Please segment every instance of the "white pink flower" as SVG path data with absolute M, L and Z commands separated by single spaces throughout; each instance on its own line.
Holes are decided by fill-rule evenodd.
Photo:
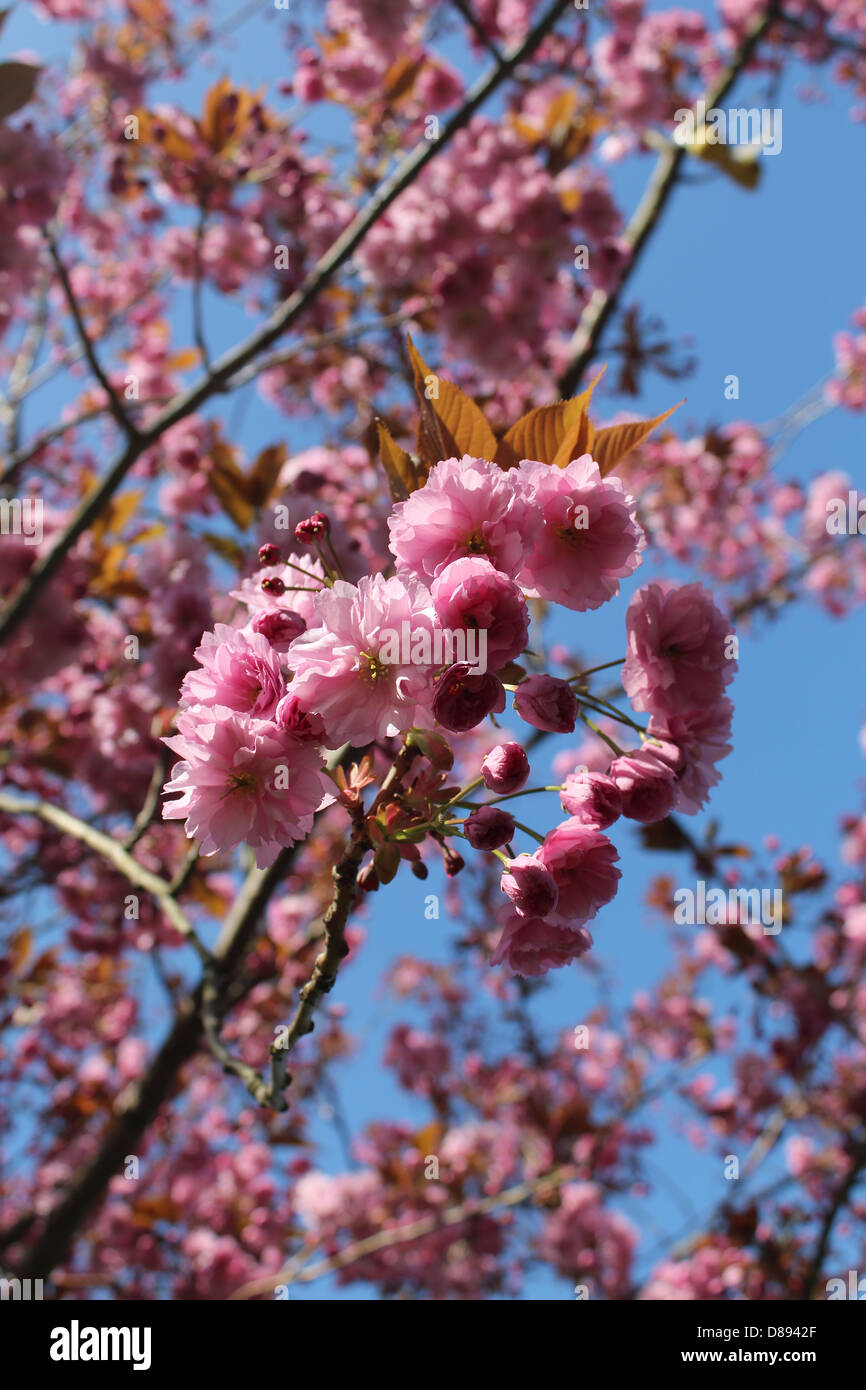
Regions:
M 425 485 L 395 507 L 389 520 L 390 546 L 400 572 L 407 571 L 427 581 L 434 579 L 452 562 L 464 556 L 486 556 L 495 568 L 513 579 L 520 573 L 540 525 L 539 513 L 516 486 L 509 473 L 490 462 L 465 455 L 460 459 L 452 458 L 438 463 L 431 471 Z
M 622 674 L 622 684 L 635 709 L 659 715 L 678 714 L 717 703 L 736 670 L 736 661 L 726 655 L 731 625 L 699 582 L 678 587 L 666 581 L 647 585 L 633 597 L 627 612 L 628 647 Z
M 287 664 L 294 673 L 291 690 L 305 710 L 321 715 L 334 743 L 350 742 L 359 745 L 394 735 L 400 731 L 431 720 L 432 668 L 411 662 L 412 651 L 391 641 L 391 634 L 402 634 L 404 621 L 415 638 L 423 631 L 429 633 L 431 652 L 435 615 L 428 590 L 414 580 L 376 576 L 362 578 L 357 586 L 339 580 L 316 598 L 317 626 L 295 639 L 287 655 Z M 396 644 L 400 660 L 392 660 Z
M 225 707 L 192 706 L 183 711 L 177 720 L 178 735 L 163 740 L 180 758 L 164 790 L 181 793 L 177 800 L 164 804 L 163 818 L 185 820 L 187 837 L 198 840 L 205 856 L 226 850 L 246 841 L 254 851 L 260 868 L 272 863 L 280 849 L 304 838 L 312 828 L 314 813 L 333 799 L 333 786 L 323 767 L 321 756 L 314 746 L 294 740 L 270 721 L 248 718 Z
M 517 472 L 529 506 L 536 506 L 544 522 L 520 577 L 520 583 L 540 596 L 575 611 L 595 610 L 619 591 L 619 580 L 631 574 L 638 566 L 647 541 L 635 515 L 635 503 L 618 478 L 602 478 L 599 467 L 588 453 L 561 469 L 532 461 L 522 461 Z
M 212 632 L 204 633 L 201 643 L 194 653 L 201 666 L 187 673 L 181 687 L 180 703 L 183 708 L 193 705 L 225 707 L 235 712 L 262 719 L 271 718 L 286 689 L 278 656 L 266 636 L 252 631 L 243 631 L 218 623 Z

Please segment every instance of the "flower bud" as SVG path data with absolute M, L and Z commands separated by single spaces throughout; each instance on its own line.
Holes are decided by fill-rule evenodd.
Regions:
M 470 662 L 459 662 L 448 668 L 437 683 L 432 704 L 432 712 L 439 723 L 445 728 L 454 732 L 464 732 L 473 728 L 492 712 L 501 712 L 505 707 L 505 694 L 503 686 L 496 676 L 489 672 L 483 675 L 472 675 Z
M 534 727 L 551 733 L 568 733 L 573 732 L 579 709 L 578 702 L 570 685 L 567 681 L 544 674 L 530 676 L 518 686 L 514 699 L 514 708 L 521 717 Z
M 530 768 L 528 757 L 522 746 L 515 742 L 506 742 L 495 747 L 487 754 L 481 765 L 481 774 L 485 784 L 489 789 L 501 795 L 508 795 L 522 789 L 528 779 Z
M 557 906 L 558 891 L 555 879 L 545 865 L 533 855 L 522 854 L 510 861 L 501 879 L 501 888 L 511 901 L 516 911 L 522 916 L 530 918 L 543 918 Z
M 296 525 L 294 533 L 296 539 L 303 544 L 312 544 L 329 534 L 330 526 L 327 516 L 319 510 Z
M 475 849 L 491 851 L 509 843 L 516 829 L 514 818 L 505 811 L 495 806 L 483 806 L 472 811 L 463 826 L 463 831 L 470 845 Z
M 251 623 L 252 630 L 265 636 L 275 650 L 282 653 L 286 652 L 292 641 L 306 629 L 306 621 L 298 614 L 288 609 L 263 610 L 254 616 Z
M 569 774 L 560 791 L 560 798 L 564 810 L 584 823 L 592 824 L 603 830 L 613 824 L 622 813 L 622 798 L 619 788 L 610 775 L 585 770 Z

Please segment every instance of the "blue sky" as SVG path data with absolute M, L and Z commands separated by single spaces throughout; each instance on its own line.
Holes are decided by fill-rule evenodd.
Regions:
M 803 104 L 795 94 L 816 72 L 794 66 L 771 103 L 784 111 L 784 144 L 777 158 L 763 160 L 762 187 L 749 194 L 699 163 L 673 197 L 625 297 L 662 318 L 673 342 L 690 337 L 699 368 L 683 384 L 648 375 L 639 401 L 598 393 L 599 413 L 655 414 L 684 394 L 688 400 L 672 422 L 681 434 L 743 418 L 759 423 L 775 418 L 832 369 L 832 334 L 845 327 L 853 309 L 866 300 L 863 247 L 866 242 L 866 184 L 863 154 L 864 128 L 849 122 L 850 91 L 835 91 L 825 70 L 823 101 Z M 723 837 L 757 845 L 771 832 L 787 847 L 807 843 L 838 866 L 838 816 L 858 805 L 865 770 L 856 735 L 866 719 L 862 653 L 866 647 L 866 614 L 861 610 L 840 622 L 804 603 L 741 634 L 739 673 L 731 692 L 735 700 L 734 748 L 708 810 L 690 824 L 698 838 L 707 819 L 719 820 Z M 370 900 L 367 947 L 340 981 L 336 997 L 348 1007 L 348 1024 L 363 1042 L 357 1057 L 333 1071 L 352 1129 L 373 1118 L 426 1118 L 426 1108 L 398 1091 L 380 1065 L 387 1032 L 408 1012 L 376 991 L 381 972 L 401 952 L 445 960 L 457 922 L 424 918 L 424 895 L 438 890 L 435 874 L 423 885 L 407 874 Z M 640 852 L 636 829 L 621 821 L 613 831 L 624 871 L 619 896 L 597 921 L 596 953 L 616 983 L 619 1003 L 657 978 L 669 958 L 666 927 L 642 902 L 650 874 L 669 872 L 680 883 L 690 882 L 684 858 Z M 717 1163 L 699 1157 L 664 1121 L 653 1160 L 663 1175 L 650 1202 L 618 1204 L 638 1224 L 652 1217 L 645 1244 L 652 1246 L 659 1231 L 677 1232 L 726 1194 Z M 236 81 L 273 88 L 293 70 L 291 54 L 274 36 L 282 17 L 264 9 L 181 87 L 197 110 L 202 89 L 228 70 Z M 843 468 L 863 487 L 864 417 L 837 411 L 824 416 L 798 437 L 778 465 L 779 474 L 804 481 L 829 468 Z M 580 647 L 599 662 L 623 655 L 626 598 L 647 576 L 646 569 L 598 614 L 564 616 L 552 632 L 579 634 Z M 283 422 L 253 394 L 244 411 L 241 441 L 249 450 L 289 435 L 294 451 L 328 437 L 327 419 Z M 547 1037 L 581 1022 L 593 996 L 583 973 L 562 971 L 535 1011 L 539 1031 Z M 69 45 L 66 26 L 42 26 L 20 7 L 4 33 L 4 56 L 22 47 L 60 56 Z M 210 293 L 206 296 L 208 330 L 214 349 L 228 345 L 252 325 L 239 308 Z M 626 212 L 633 208 L 652 167 L 648 158 L 611 171 Z M 54 387 L 33 399 L 26 422 L 32 432 L 51 424 L 63 396 Z M 530 1278 L 527 1297 L 570 1297 L 567 1283 L 543 1274 Z M 750 75 L 736 88 L 734 105 L 762 105 L 766 78 Z M 344 130 L 332 114 L 314 112 L 303 124 L 327 143 Z M 336 1172 L 344 1162 L 326 1116 L 320 1119 L 324 1166 Z M 359 1285 L 341 1291 L 321 1283 L 293 1290 L 293 1297 L 369 1297 Z M 740 400 L 724 398 L 724 378 L 732 372 L 740 378 Z M 549 804 L 532 821 L 541 830 L 552 823 L 556 808 Z M 794 955 L 807 928 L 800 924 L 787 944 Z M 464 49 L 451 45 L 450 56 L 457 63 Z

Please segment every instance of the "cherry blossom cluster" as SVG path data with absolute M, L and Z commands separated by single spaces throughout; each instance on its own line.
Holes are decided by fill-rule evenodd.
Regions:
M 309 833 L 315 814 L 334 797 L 322 750 L 364 747 L 418 729 L 465 735 L 505 708 L 510 691 L 517 716 L 544 733 L 570 733 L 585 715 L 571 679 L 512 667 L 528 648 L 530 597 L 580 613 L 599 608 L 638 567 L 645 544 L 632 499 L 619 479 L 603 476 L 589 454 L 560 469 L 526 459 L 510 471 L 471 456 L 443 460 L 388 519 L 395 573 L 344 580 L 327 517 L 321 511 L 297 523 L 294 537 L 309 550 L 283 558 L 273 543 L 260 548 L 261 570 L 235 593 L 248 610 L 244 627 L 218 624 L 195 651 L 199 666 L 183 679 L 176 736 L 165 741 L 181 758 L 165 790 L 181 795 L 163 808 L 166 818 L 183 820 L 207 855 L 247 841 L 262 866 Z M 420 827 L 441 841 L 457 832 L 474 848 L 504 859 L 502 889 L 509 902 L 493 961 L 532 975 L 577 958 L 592 944 L 586 925 L 615 894 L 620 876 L 615 848 L 604 833 L 621 814 L 644 824 L 701 808 L 719 775 L 715 764 L 730 751 L 731 703 L 723 693 L 735 670 L 726 620 L 701 585 L 652 584 L 638 592 L 627 613 L 628 651 L 621 678 L 634 710 L 651 716 L 646 730 L 610 705 L 614 717 L 642 734 L 642 746 L 626 753 L 608 739 L 614 757 L 606 771 L 572 774 L 560 790 L 569 819 L 550 832 L 532 855 L 509 852 L 518 825 L 498 802 L 525 792 L 529 763 L 519 743 L 499 744 L 484 761 L 477 780 L 498 795 L 496 803 L 473 807 L 464 824 L 452 818 L 469 793 L 459 792 Z M 594 714 L 605 711 L 588 692 L 583 701 Z M 450 649 L 457 639 L 463 640 L 461 660 Z

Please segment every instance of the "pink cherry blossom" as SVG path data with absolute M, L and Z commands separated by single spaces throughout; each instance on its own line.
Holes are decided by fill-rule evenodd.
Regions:
M 618 855 L 610 840 L 596 828 L 571 817 L 550 831 L 537 852 L 538 858 L 551 873 L 557 885 L 559 896 L 556 908 L 548 913 L 550 921 L 563 926 L 576 926 L 593 919 L 600 908 L 615 897 L 621 872 L 616 866 Z
M 423 632 L 430 633 L 431 649 L 435 617 L 429 592 L 415 580 L 376 576 L 362 578 L 357 587 L 340 580 L 316 598 L 316 617 L 320 625 L 296 638 L 287 654 L 287 664 L 294 673 L 292 692 L 306 710 L 321 715 L 335 744 L 347 741 L 360 745 L 430 721 L 433 694 L 431 666 L 412 664 L 410 652 L 399 651 L 400 660 L 392 661 L 390 649 L 382 658 L 387 633 L 401 635 L 405 621 L 414 637 Z
M 447 565 L 432 583 L 431 592 L 437 616 L 443 628 L 449 630 L 474 628 L 485 634 L 487 669 L 494 671 L 518 657 L 526 645 L 529 625 L 529 613 L 519 587 L 507 576 L 494 569 L 489 560 L 482 556 L 470 556 L 458 559 Z
M 592 944 L 592 936 L 583 925 L 568 928 L 542 919 L 523 917 L 513 910 L 503 915 L 503 930 L 490 959 L 490 965 L 504 964 L 512 974 L 531 977 L 543 975 L 552 969 L 557 969 L 577 959 L 588 951 Z
M 200 841 L 202 854 L 211 855 L 246 841 L 254 851 L 260 868 L 272 863 L 281 849 L 308 835 L 316 811 L 333 799 L 332 784 L 324 771 L 321 756 L 313 746 L 293 740 L 271 722 L 242 716 L 225 707 L 189 706 L 177 720 L 178 735 L 163 740 L 181 758 L 164 790 L 181 795 L 162 807 L 165 820 L 185 820 L 187 836 Z
M 676 798 L 676 784 L 673 771 L 648 743 L 637 752 L 619 757 L 611 763 L 608 774 L 619 790 L 622 800 L 622 815 L 648 825 L 661 820 L 672 811 Z
M 717 607 L 710 593 L 699 583 L 678 586 L 665 582 L 648 584 L 634 596 L 627 611 L 628 649 L 622 673 L 622 684 L 636 710 L 659 714 L 674 714 L 715 703 L 735 674 L 736 661 L 725 656 L 730 624 Z
M 693 814 L 702 809 L 711 790 L 722 778 L 715 764 L 732 752 L 730 742 L 733 705 L 729 699 L 723 698 L 711 706 L 670 716 L 652 715 L 647 731 L 653 736 L 675 746 L 681 754 L 681 764 L 675 773 L 676 787 L 675 808 L 687 814 Z
M 635 515 L 635 504 L 618 478 L 602 478 L 597 464 L 587 453 L 561 469 L 530 461 L 521 462 L 517 475 L 525 491 L 528 505 L 536 505 L 543 519 L 543 526 L 520 577 L 521 583 L 541 597 L 579 612 L 598 608 L 619 591 L 619 580 L 631 574 L 638 566 L 647 541 Z
M 528 504 L 507 473 L 491 462 L 464 455 L 461 459 L 452 458 L 438 463 L 431 471 L 424 486 L 394 508 L 389 520 L 390 546 L 399 568 L 428 581 L 437 577 L 451 562 L 466 556 L 486 556 L 495 569 L 513 579 L 521 569 L 541 521 L 535 508 Z
M 558 898 L 558 889 L 553 876 L 536 855 L 522 854 L 508 862 L 500 882 L 501 889 L 510 900 L 516 912 L 524 918 L 545 918 L 555 909 Z
M 560 792 L 560 797 L 564 810 L 571 816 L 585 823 L 594 825 L 601 830 L 607 829 L 622 813 L 622 800 L 619 788 L 610 775 L 597 772 L 577 771 L 567 775 Z
M 270 718 L 285 691 L 285 685 L 278 657 L 267 637 L 257 632 L 234 629 L 224 624 L 217 624 L 213 632 L 205 633 L 195 654 L 202 668 L 189 672 L 182 683 L 180 700 L 181 706 L 220 706 L 261 719 Z

